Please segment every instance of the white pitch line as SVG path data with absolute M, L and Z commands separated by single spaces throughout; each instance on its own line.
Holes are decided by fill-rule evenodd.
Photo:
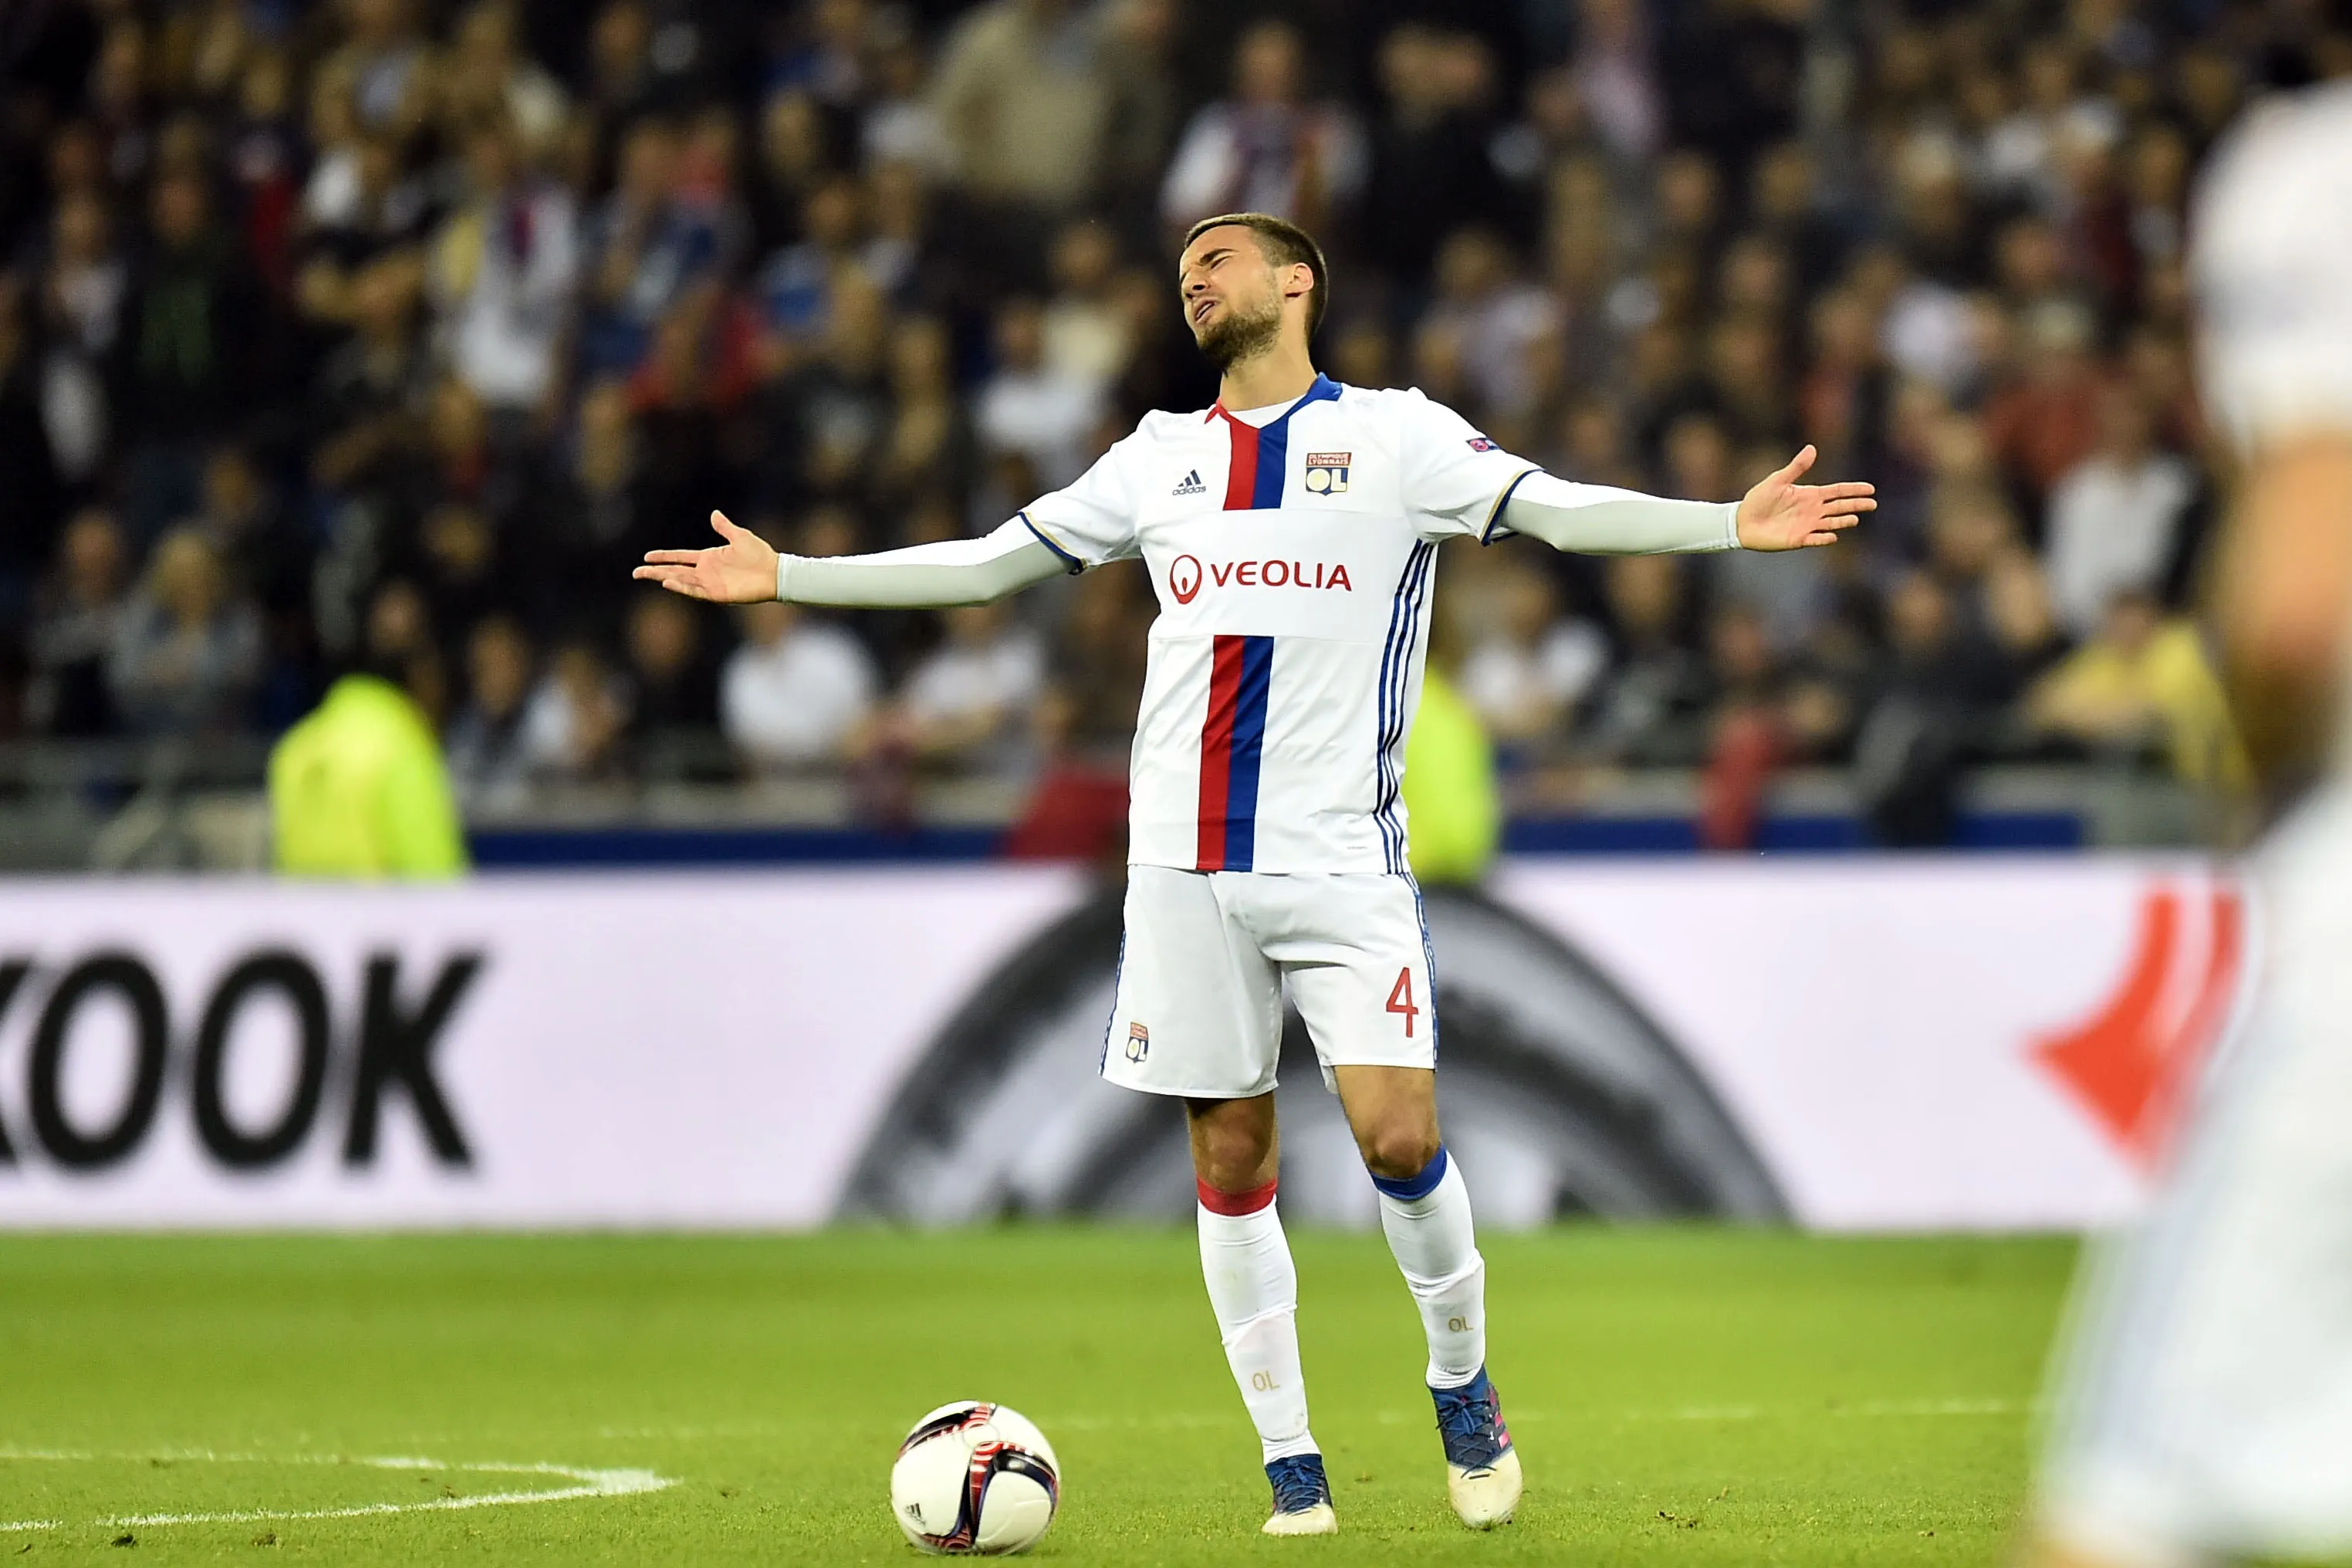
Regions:
M 2029 1403 L 1994 1399 L 1945 1399 L 1941 1400 L 1878 1401 L 1820 1407 L 1774 1407 L 1748 1405 L 1566 1412 L 1514 1408 L 1507 1418 L 1521 1422 L 1580 1421 L 1588 1424 L 1612 1421 L 1658 1421 L 1726 1423 L 1821 1415 L 1876 1418 L 1997 1416 L 2027 1413 L 2032 1406 Z M 1043 1424 L 1058 1430 L 1089 1431 L 1223 1427 L 1240 1417 L 1164 1412 L 1150 1415 L 1064 1415 L 1043 1418 Z M 1426 1411 L 1406 1412 L 1391 1409 L 1373 1412 L 1372 1419 L 1383 1426 L 1411 1425 L 1430 1419 Z
M 0 1447 L 0 1460 L 68 1462 L 131 1462 L 163 1459 L 168 1462 L 352 1466 L 386 1469 L 483 1474 L 544 1475 L 570 1479 L 575 1485 L 539 1490 L 514 1490 L 397 1502 L 391 1501 L 315 1510 L 251 1510 L 107 1516 L 85 1521 L 88 1526 L 111 1528 L 189 1524 L 320 1521 L 626 1496 L 658 1491 L 677 1484 L 675 1479 L 641 1468 L 598 1468 L 537 1462 L 506 1463 L 447 1463 L 420 1457 L 277 1456 L 194 1449 L 158 1450 L 136 1454 Z M 68 1529 L 67 1521 L 49 1520 L 0 1521 L 0 1533 Z

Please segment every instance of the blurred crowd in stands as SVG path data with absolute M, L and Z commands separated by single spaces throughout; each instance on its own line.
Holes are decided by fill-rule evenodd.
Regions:
M 2352 38 L 2320 4 L 2204 0 L 1508 0 L 1476 8 L 1382 0 L 15 0 L 0 12 L 0 736 L 269 736 L 355 663 L 394 671 L 442 728 L 460 783 L 478 805 L 553 781 L 723 780 L 835 767 L 881 779 L 1118 761 L 1130 731 L 1151 595 L 1135 567 L 1108 569 L 993 609 L 847 616 L 694 605 L 628 581 L 644 549 L 704 543 L 713 506 L 798 552 L 849 552 L 987 530 L 1081 468 L 1148 407 L 1203 407 L 1215 394 L 1173 306 L 1173 241 L 1196 216 L 1246 206 L 1288 215 L 1324 238 L 1336 277 L 1318 359 L 1342 383 L 1418 385 L 1561 476 L 1726 500 L 1812 441 L 1819 478 L 1875 480 L 1883 508 L 1846 546 L 1790 557 L 1568 559 L 1523 542 L 1447 550 L 1437 657 L 1488 725 L 1526 802 L 1570 805 L 1594 768 L 1695 765 L 1732 784 L 1792 763 L 1848 764 L 1886 838 L 1933 843 L 1948 826 L 1952 772 L 1981 758 L 2091 756 L 2231 788 L 2243 768 L 2191 605 L 2210 555 L 2215 480 L 2193 382 L 2183 230 L 2200 161 L 2255 96 L 2352 71 Z

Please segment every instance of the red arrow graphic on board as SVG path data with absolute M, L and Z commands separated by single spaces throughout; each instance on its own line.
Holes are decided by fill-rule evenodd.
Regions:
M 2074 1097 L 2124 1153 L 2145 1171 L 2158 1165 L 2194 1081 L 2234 1001 L 2243 949 L 2243 898 L 2232 888 L 2210 890 L 2205 951 L 2185 1003 L 2167 1005 L 2180 994 L 2180 967 L 2199 961 L 2181 942 L 2183 900 L 2179 891 L 2167 888 L 2150 890 L 2142 899 L 2134 955 L 2117 989 L 2093 1016 L 2070 1029 L 2036 1037 L 2030 1052 Z

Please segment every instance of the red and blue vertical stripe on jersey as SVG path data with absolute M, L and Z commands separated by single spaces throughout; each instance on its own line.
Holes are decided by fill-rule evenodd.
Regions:
M 1196 868 L 1204 871 L 1253 869 L 1256 812 L 1275 641 L 1272 637 L 1219 635 L 1214 637 L 1209 698 L 1202 735 Z M 1307 404 L 1339 398 L 1339 385 L 1319 374 L 1307 391 L 1277 418 L 1260 427 L 1249 426 L 1217 405 L 1210 416 L 1225 418 L 1232 445 L 1223 510 L 1278 509 L 1287 475 L 1287 426 L 1292 416 Z
M 1254 869 L 1255 821 L 1275 640 L 1272 637 L 1218 635 L 1213 639 L 1211 683 L 1202 740 L 1196 868 L 1204 871 Z
M 1287 425 L 1301 407 L 1316 402 L 1339 399 L 1340 386 L 1319 374 L 1308 390 L 1279 416 L 1263 426 L 1253 426 L 1234 417 L 1219 404 L 1213 407 L 1211 416 L 1225 418 L 1232 447 L 1223 510 L 1273 510 L 1280 506 L 1287 472 Z

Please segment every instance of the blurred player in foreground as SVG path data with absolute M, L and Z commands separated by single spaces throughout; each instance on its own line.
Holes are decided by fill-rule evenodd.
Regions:
M 2343 784 L 2347 620 L 2352 620 L 2352 89 L 2333 87 L 2258 112 L 2215 164 L 2199 212 L 2194 273 L 2203 318 L 2206 397 L 2240 447 L 2243 465 L 2221 578 L 2221 628 L 2239 715 L 2268 784 L 2284 791 L 2322 773 L 2333 775 L 2271 837 L 2254 865 L 2264 960 L 2229 1054 L 2218 1065 L 2176 1168 L 2147 1224 L 2091 1275 L 2044 1469 L 2033 1563 L 2043 1568 L 2132 1568 L 2352 1556 L 2352 803 Z
M 1140 556 L 1159 598 L 1132 761 L 1126 942 L 1101 1071 L 1110 1082 L 1183 1100 L 1190 1121 L 1204 1272 L 1230 1365 L 1258 1433 L 1275 1501 L 1268 1534 L 1321 1534 L 1337 1529 L 1328 1481 L 1308 1420 L 1295 1323 L 1297 1277 L 1276 1209 L 1275 1076 L 1287 984 L 1379 1192 L 1383 1228 L 1421 1312 L 1453 1507 L 1475 1529 L 1507 1521 L 1521 1491 L 1520 1468 L 1485 1369 L 1484 1274 L 1464 1177 L 1440 1142 L 1433 1083 L 1437 1040 L 1428 945 L 1399 795 L 1407 732 L 1423 681 L 1436 544 L 1448 538 L 1527 533 L 1561 549 L 1622 554 L 1829 545 L 1874 504 L 1869 485 L 1800 486 L 1811 447 L 1733 503 L 1678 501 L 1561 481 L 1507 452 L 1420 392 L 1346 388 L 1316 373 L 1308 350 L 1329 286 L 1320 247 L 1283 219 L 1240 213 L 1205 220 L 1186 237 L 1177 281 L 1187 324 L 1222 377 L 1219 402 L 1208 411 L 1150 414 L 1069 488 L 1044 497 L 989 536 L 839 560 L 785 556 L 716 513 L 720 547 L 650 552 L 635 575 L 708 601 L 935 606 L 991 601 L 1062 573 Z

